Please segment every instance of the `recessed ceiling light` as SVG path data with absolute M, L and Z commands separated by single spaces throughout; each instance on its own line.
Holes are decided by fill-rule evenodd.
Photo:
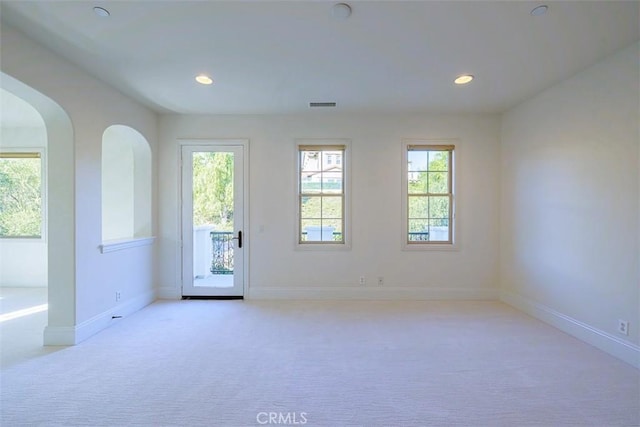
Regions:
M 352 11 L 351 7 L 348 4 L 344 3 L 336 3 L 332 8 L 331 13 L 333 17 L 339 20 L 345 20 L 351 15 Z
M 474 76 L 470 74 L 465 74 L 457 77 L 454 81 L 454 83 L 458 85 L 462 85 L 466 84 L 470 82 L 474 79 Z
M 110 16 L 110 12 L 106 9 L 101 7 L 97 7 L 97 6 L 93 8 L 94 13 L 98 16 L 101 17 L 108 17 Z
M 198 83 L 205 85 L 210 85 L 214 82 L 213 81 L 209 76 L 202 74 L 199 75 L 195 77 L 195 79 Z
M 534 16 L 540 16 L 546 13 L 547 12 L 549 7 L 546 5 L 540 5 L 531 10 L 530 14 Z

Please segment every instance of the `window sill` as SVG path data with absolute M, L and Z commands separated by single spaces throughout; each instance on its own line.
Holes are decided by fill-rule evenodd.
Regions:
M 147 237 L 145 238 L 138 238 L 126 239 L 112 240 L 104 242 L 99 246 L 102 254 L 106 253 L 118 251 L 136 247 L 145 246 L 149 246 L 153 244 L 155 240 L 155 237 Z
M 41 236 L 0 236 L 0 241 L 7 242 L 5 243 L 12 242 L 16 242 L 37 243 L 42 243 L 46 242 L 45 238 Z
M 441 251 L 445 252 L 458 251 L 459 249 L 458 244 L 454 243 L 455 244 L 408 244 L 404 243 L 402 247 L 402 251 Z
M 346 251 L 351 250 L 351 246 L 347 243 L 341 244 L 333 244 L 329 243 L 321 244 L 304 244 L 296 243 L 296 250 L 305 251 Z

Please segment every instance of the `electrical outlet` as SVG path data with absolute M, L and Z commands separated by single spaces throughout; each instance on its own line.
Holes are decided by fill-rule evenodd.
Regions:
M 115 296 L 116 303 L 117 301 L 118 303 L 121 299 L 121 293 L 120 291 L 116 291 Z
M 629 334 L 629 322 L 625 320 L 619 319 L 618 322 L 618 332 L 623 335 L 628 336 Z
M 378 286 L 383 286 L 384 284 L 384 278 L 383 276 L 379 276 L 378 279 Z
M 365 276 L 360 276 L 359 280 L 359 284 L 361 285 L 365 285 L 366 283 L 366 281 Z

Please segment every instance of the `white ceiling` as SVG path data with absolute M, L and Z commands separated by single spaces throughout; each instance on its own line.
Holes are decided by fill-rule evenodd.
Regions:
M 0 1 L 3 23 L 17 28 L 94 75 L 159 112 L 232 114 L 237 113 L 289 113 L 309 110 L 308 102 L 336 101 L 338 112 L 501 112 L 640 39 L 639 1 L 550 1 L 548 14 L 535 17 L 529 12 L 542 2 L 518 1 L 351 1 L 353 12 L 349 20 L 336 20 L 330 15 L 334 2 L 320 1 L 78 1 Z M 477 79 L 462 88 L 451 82 L 460 73 L 473 73 Z M 209 87 L 194 83 L 195 74 L 209 73 L 216 82 Z M 111 12 L 110 18 L 99 18 L 91 9 L 98 4 Z

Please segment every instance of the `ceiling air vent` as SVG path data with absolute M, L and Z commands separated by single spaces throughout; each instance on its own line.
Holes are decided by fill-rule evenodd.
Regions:
M 312 108 L 317 107 L 336 107 L 336 102 L 310 102 L 308 106 Z

